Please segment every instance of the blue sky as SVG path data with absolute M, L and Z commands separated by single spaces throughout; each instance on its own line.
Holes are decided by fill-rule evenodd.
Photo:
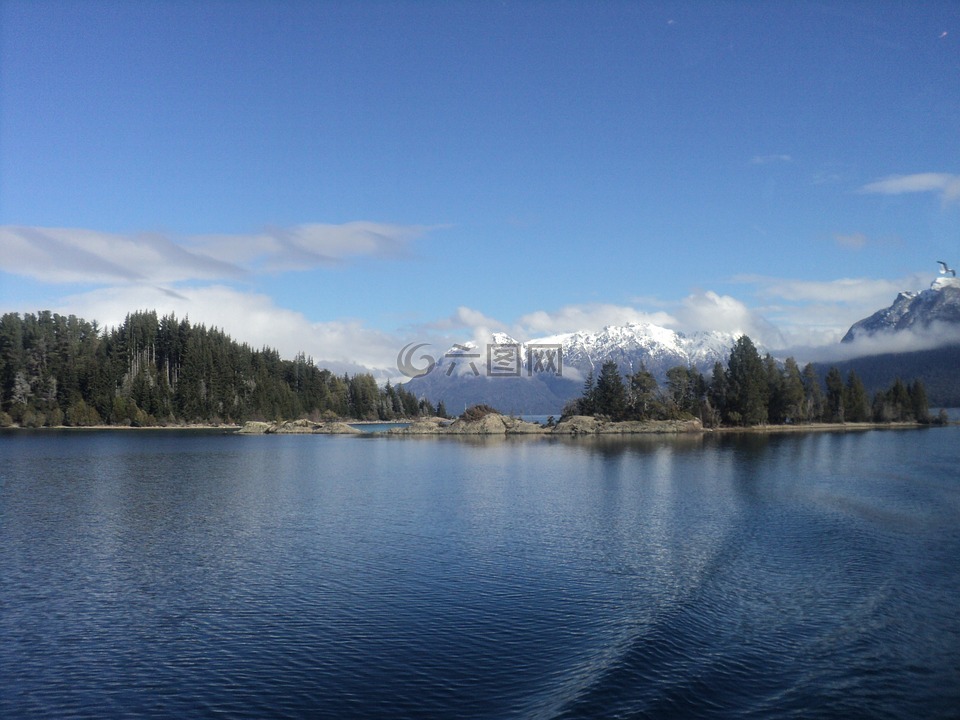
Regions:
M 960 264 L 960 5 L 954 2 L 274 2 L 0 2 L 0 312 L 48 309 L 116 324 L 130 310 L 152 308 L 221 327 L 239 340 L 323 359 L 387 368 L 407 341 L 466 339 L 503 329 L 522 339 L 631 321 L 650 321 L 679 330 L 736 329 L 772 347 L 832 345 L 852 322 L 890 303 L 898 291 L 923 289 L 936 277 L 938 258 Z

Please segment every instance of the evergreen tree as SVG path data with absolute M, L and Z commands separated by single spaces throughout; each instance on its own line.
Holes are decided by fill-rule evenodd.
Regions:
M 861 380 L 854 371 L 849 370 L 847 383 L 844 393 L 844 415 L 846 420 L 850 422 L 865 422 L 871 419 L 872 414 L 868 396 Z
M 707 391 L 707 403 L 710 415 L 710 424 L 715 426 L 720 424 L 726 415 L 728 391 L 727 372 L 722 363 L 718 361 L 714 364 L 711 376 L 709 387 Z
M 807 418 L 804 411 L 805 399 L 805 390 L 801 373 L 796 361 L 793 357 L 788 357 L 784 363 L 782 387 L 783 420 L 793 423 L 801 423 Z
M 821 422 L 823 418 L 825 406 L 825 402 L 822 387 L 815 367 L 812 363 L 808 363 L 804 368 L 802 376 L 804 389 L 804 417 L 809 422 Z
M 639 420 L 645 420 L 654 416 L 659 408 L 656 395 L 658 387 L 658 383 L 652 374 L 646 368 L 642 362 L 640 368 L 629 377 L 630 390 L 627 404 L 631 418 Z
M 768 390 L 764 365 L 752 341 L 744 334 L 735 343 L 730 355 L 726 377 L 727 384 L 726 415 L 728 421 L 737 425 L 757 425 L 767 422 L 767 412 Z
M 829 422 L 843 423 L 845 419 L 844 394 L 844 386 L 841 374 L 838 368 L 834 366 L 828 372 L 825 379 L 826 389 L 826 401 L 827 417 Z
M 596 390 L 593 369 L 589 370 L 584 382 L 582 394 L 576 405 L 575 413 L 583 415 L 593 415 L 596 411 Z
M 784 378 L 781 368 L 771 354 L 767 353 L 763 359 L 767 388 L 767 421 L 774 424 L 783 424 L 787 416 Z
M 595 414 L 607 416 L 614 420 L 620 420 L 624 417 L 627 406 L 627 396 L 619 370 L 615 361 L 609 360 L 602 365 L 594 393 L 594 410 Z
M 929 410 L 929 403 L 927 397 L 925 386 L 921 380 L 917 379 L 908 387 L 908 392 L 910 399 L 913 419 L 921 423 L 927 424 L 931 422 L 931 418 Z

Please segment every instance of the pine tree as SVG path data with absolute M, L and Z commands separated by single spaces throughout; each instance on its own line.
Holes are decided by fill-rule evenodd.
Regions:
M 654 376 L 647 370 L 645 365 L 641 363 L 640 368 L 629 377 L 630 389 L 628 403 L 630 414 L 633 419 L 644 420 L 653 417 L 657 410 L 656 392 L 658 388 L 658 384 Z
M 836 366 L 830 368 L 825 378 L 826 390 L 826 404 L 828 421 L 832 422 L 843 423 L 845 419 L 844 394 L 844 386 L 841 373 Z
M 794 423 L 802 422 L 805 418 L 804 408 L 805 392 L 802 375 L 794 358 L 789 356 L 784 363 L 783 375 L 782 396 L 784 420 Z
M 825 404 L 823 392 L 818 374 L 815 367 L 812 363 L 808 363 L 804 368 L 802 376 L 804 389 L 804 417 L 809 422 L 820 422 L 823 418 Z
M 927 424 L 931 422 L 931 418 L 929 410 L 929 404 L 924 384 L 920 379 L 916 379 L 908 388 L 908 392 L 910 397 L 913 417 L 917 422 Z
M 744 334 L 736 341 L 730 355 L 727 372 L 727 418 L 730 423 L 741 425 L 757 425 L 767 422 L 767 412 L 768 390 L 764 365 L 752 341 Z
M 619 420 L 623 419 L 627 406 L 627 396 L 619 370 L 615 361 L 609 359 L 602 366 L 598 377 L 594 394 L 595 414 L 607 416 L 614 420 Z
M 849 370 L 847 383 L 844 393 L 844 411 L 845 419 L 850 422 L 865 422 L 870 420 L 872 414 L 867 393 L 861 380 L 854 371 Z

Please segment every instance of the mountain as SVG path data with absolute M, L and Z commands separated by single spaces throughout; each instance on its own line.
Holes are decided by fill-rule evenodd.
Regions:
M 960 335 L 960 279 L 953 277 L 942 277 L 935 280 L 929 289 L 919 292 L 901 292 L 890 307 L 881 310 L 854 324 L 842 338 L 842 343 L 851 343 L 861 339 L 909 331 L 923 335 L 933 332 L 943 332 Z
M 960 407 L 960 279 L 953 277 L 940 277 L 933 282 L 929 289 L 919 292 L 901 292 L 891 305 L 852 325 L 841 341 L 855 350 L 862 349 L 859 355 L 839 362 L 816 363 L 822 377 L 830 367 L 837 367 L 845 378 L 853 370 L 871 394 L 888 387 L 898 378 L 908 382 L 917 379 L 923 380 L 931 407 Z
M 596 376 L 605 361 L 615 360 L 624 378 L 644 366 L 663 384 L 668 369 L 677 366 L 692 366 L 708 375 L 717 361 L 724 362 L 737 337 L 731 333 L 700 332 L 687 335 L 649 323 L 606 327 L 598 332 L 574 332 L 545 337 L 522 343 L 503 333 L 495 333 L 485 348 L 469 343 L 454 346 L 438 359 L 430 371 L 403 384 L 406 389 L 435 403 L 442 400 L 449 412 L 454 413 L 471 404 L 486 403 L 508 413 L 525 414 L 559 414 L 565 404 L 581 394 L 585 377 L 591 372 Z

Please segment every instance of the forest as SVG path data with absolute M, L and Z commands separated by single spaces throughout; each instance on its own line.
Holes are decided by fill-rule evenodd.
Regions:
M 762 358 L 749 337 L 741 336 L 732 348 L 727 364 L 716 363 L 710 376 L 706 377 L 694 368 L 680 366 L 668 369 L 666 387 L 660 387 L 654 376 L 643 367 L 624 379 L 614 361 L 604 362 L 597 377 L 588 374 L 582 394 L 564 409 L 564 414 L 599 415 L 615 420 L 676 419 L 697 417 L 708 427 L 778 424 L 865 422 L 932 422 L 924 383 L 918 379 L 906 383 L 897 378 L 888 389 L 877 391 L 871 399 L 855 371 L 849 370 L 845 379 L 837 367 L 830 368 L 822 382 L 815 365 L 808 364 L 802 370 L 792 357 L 781 363 L 768 354 Z
M 388 420 L 438 414 L 430 402 L 389 383 L 381 388 L 370 374 L 337 375 L 319 367 L 303 353 L 284 361 L 276 350 L 265 347 L 257 350 L 233 340 L 222 331 L 170 315 L 159 317 L 155 311 L 129 314 L 121 325 L 110 330 L 76 317 L 42 311 L 36 314 L 7 313 L 0 318 L 0 427 L 15 424 L 26 427 L 112 425 L 149 426 L 179 424 L 213 424 L 297 418 L 326 419 Z

